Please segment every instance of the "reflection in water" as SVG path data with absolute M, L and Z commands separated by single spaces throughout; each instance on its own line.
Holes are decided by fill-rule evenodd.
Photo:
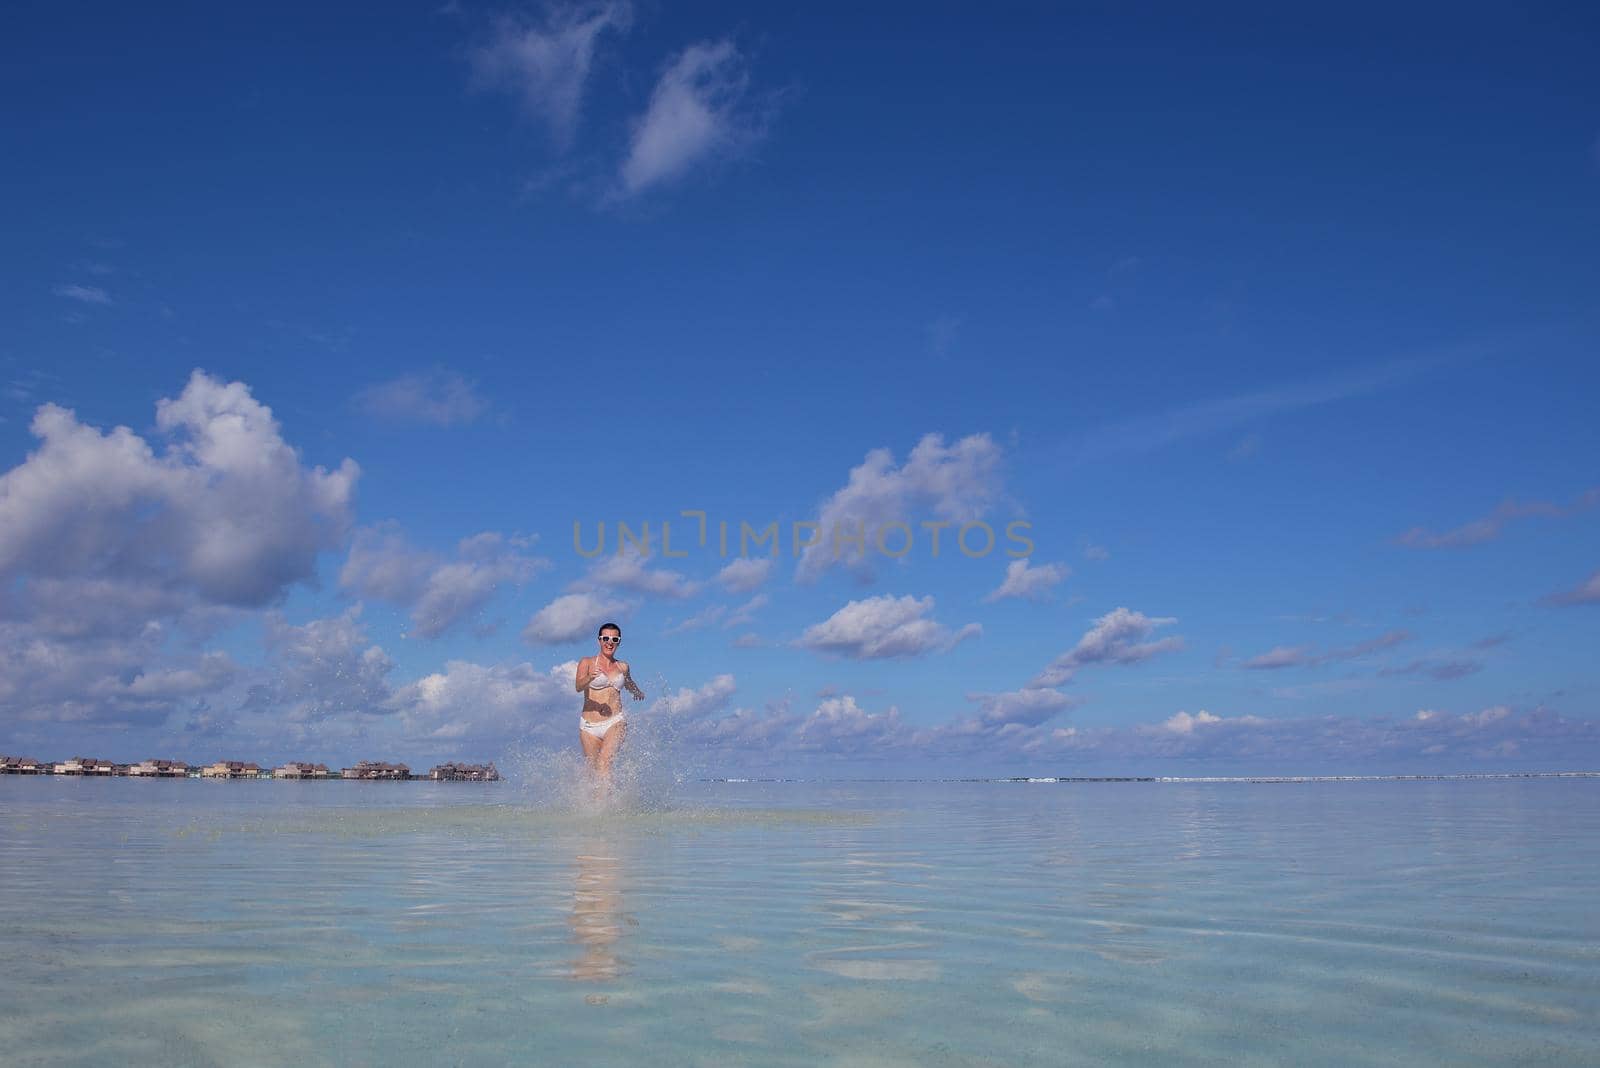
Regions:
M 582 981 L 611 981 L 621 976 L 627 969 L 612 948 L 623 933 L 622 895 L 620 888 L 621 863 L 619 857 L 580 853 L 575 859 L 577 868 L 572 911 L 569 920 L 575 941 L 583 947 L 581 956 L 571 962 L 570 979 Z

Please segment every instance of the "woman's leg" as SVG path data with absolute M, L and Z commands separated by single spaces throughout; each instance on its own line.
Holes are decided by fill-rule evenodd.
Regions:
M 591 769 L 597 769 L 603 745 L 603 740 L 595 737 L 588 732 L 580 729 L 580 737 L 584 755 Z
M 601 743 L 595 765 L 602 775 L 609 777 L 612 762 L 618 750 L 622 745 L 627 728 L 627 723 L 623 721 L 614 723 L 607 731 Z

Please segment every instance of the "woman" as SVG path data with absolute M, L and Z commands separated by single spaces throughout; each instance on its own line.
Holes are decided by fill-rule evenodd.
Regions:
M 611 763 L 625 736 L 626 725 L 622 710 L 622 693 L 624 689 L 639 701 L 645 696 L 632 680 L 627 663 L 616 659 L 615 654 L 621 639 L 620 626 L 608 622 L 600 628 L 597 636 L 599 648 L 597 655 L 581 659 L 576 668 L 575 688 L 586 695 L 580 715 L 580 737 L 585 756 L 592 768 L 604 778 L 609 778 Z

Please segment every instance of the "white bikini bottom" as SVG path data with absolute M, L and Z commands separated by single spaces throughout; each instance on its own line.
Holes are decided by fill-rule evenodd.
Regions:
M 580 730 L 597 738 L 603 738 L 612 726 L 624 721 L 624 716 L 620 714 L 614 714 L 606 718 L 596 721 L 590 721 L 580 716 Z

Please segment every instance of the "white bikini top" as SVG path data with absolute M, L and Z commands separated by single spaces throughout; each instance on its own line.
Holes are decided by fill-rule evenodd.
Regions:
M 591 681 L 588 688 L 593 689 L 603 689 L 608 688 L 621 689 L 620 683 L 626 678 L 626 674 L 620 668 L 612 672 L 603 673 L 607 680 L 606 684 L 595 681 Z

